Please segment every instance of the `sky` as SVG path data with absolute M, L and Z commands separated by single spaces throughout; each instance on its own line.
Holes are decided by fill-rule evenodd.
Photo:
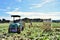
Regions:
M 45 19 L 50 18 L 53 20 L 60 20 L 60 0 L 0 0 L 0 19 L 4 18 L 7 19 L 11 20 L 11 15 L 20 15 L 22 19 L 23 18 L 25 18 L 25 17 L 29 18 L 33 18 L 31 19 L 36 18 L 40 18 L 44 19 L 45 17 Z

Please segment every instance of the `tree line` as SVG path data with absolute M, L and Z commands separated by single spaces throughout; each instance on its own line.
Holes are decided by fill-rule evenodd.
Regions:
M 27 22 L 43 22 L 43 19 L 37 18 L 33 19 L 27 18 L 23 18 L 22 21 Z M 3 18 L 2 21 L 0 18 L 0 23 L 8 23 L 12 20 L 7 20 Z M 52 20 L 52 22 L 60 22 L 60 20 Z
M 10 21 L 11 20 L 7 20 L 3 18 L 4 19 L 0 19 L 0 23 L 9 23 Z

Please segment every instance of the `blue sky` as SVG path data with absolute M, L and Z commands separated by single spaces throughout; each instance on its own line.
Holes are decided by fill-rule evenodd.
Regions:
M 14 15 L 21 15 L 21 18 L 27 17 L 30 18 L 49 18 L 56 19 L 60 19 L 60 0 L 0 0 L 0 19 L 3 18 L 7 19 L 11 19 L 11 17 L 9 16 Z

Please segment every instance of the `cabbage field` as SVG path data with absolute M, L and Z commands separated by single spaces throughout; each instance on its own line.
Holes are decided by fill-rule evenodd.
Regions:
M 51 28 L 52 29 L 48 31 L 44 31 L 43 28 L 42 30 L 43 24 L 42 22 L 33 22 L 31 27 L 30 25 L 29 27 L 29 23 L 25 23 L 25 25 L 24 29 L 20 34 L 14 33 L 8 33 L 8 31 L 9 23 L 0 23 L 0 40 L 60 40 L 60 23 L 52 23 Z

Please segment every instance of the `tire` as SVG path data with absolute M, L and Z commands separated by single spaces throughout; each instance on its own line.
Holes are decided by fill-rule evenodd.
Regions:
M 10 30 L 11 29 L 8 29 L 8 33 L 11 33 Z
M 24 29 L 24 27 L 22 27 L 22 32 Z
M 20 28 L 17 28 L 17 33 L 20 34 Z

